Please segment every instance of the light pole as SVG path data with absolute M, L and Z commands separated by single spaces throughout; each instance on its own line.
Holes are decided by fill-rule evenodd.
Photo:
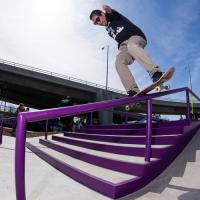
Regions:
M 192 91 L 192 85 L 191 72 L 189 64 L 188 66 L 185 67 L 188 68 L 189 77 L 190 83 L 190 88 Z M 191 96 L 191 101 L 190 99 L 191 109 L 191 113 L 194 114 L 194 102 L 192 94 Z
M 189 71 L 190 83 L 190 87 L 192 91 L 192 84 L 191 75 L 190 66 L 188 66 Z
M 106 61 L 107 59 L 106 66 L 106 92 L 108 89 L 108 67 L 109 53 L 109 45 L 107 45 L 103 47 L 102 48 L 103 51 L 106 47 L 107 51 L 107 58 Z
M 185 67 L 188 68 L 189 77 L 190 83 L 190 88 L 192 91 L 192 85 L 191 72 L 189 64 L 188 66 Z

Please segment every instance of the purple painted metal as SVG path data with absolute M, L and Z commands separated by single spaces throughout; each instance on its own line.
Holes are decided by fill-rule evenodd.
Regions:
M 191 94 L 199 101 L 200 101 L 200 99 L 192 90 L 188 89 Z
M 93 112 L 91 112 L 90 117 L 90 125 L 93 125 Z
M 24 200 L 26 199 L 25 188 L 25 149 L 26 131 L 26 123 L 23 113 L 19 113 L 17 119 L 16 139 L 15 158 L 15 175 L 16 195 L 16 199 L 19 200 Z
M 190 114 L 191 114 L 190 107 L 190 100 L 189 89 L 186 89 L 186 111 L 187 109 L 186 116 L 186 117 L 189 121 L 191 119 Z
M 96 127 L 95 129 L 89 128 L 84 128 L 78 129 L 77 128 L 76 133 L 84 133 L 89 134 L 109 135 L 146 135 L 146 127 L 142 127 L 132 128 L 131 127 L 127 128 L 121 128 L 115 129 L 117 128 L 112 129 L 108 129 L 104 128 L 102 130 L 100 125 L 98 130 Z M 167 127 L 158 127 L 158 128 L 153 127 L 153 134 L 156 135 L 171 135 L 175 134 L 174 130 L 176 129 L 176 134 L 179 133 L 179 134 L 183 133 L 183 131 L 184 127 L 180 125 L 178 126 L 174 126 L 170 127 L 170 125 Z M 144 125 L 146 125 L 145 123 Z M 162 129 L 162 133 L 161 131 Z
M 160 92 L 158 92 L 150 94 L 148 95 L 151 96 L 153 98 L 155 98 L 168 95 L 180 92 L 184 92 L 187 88 L 188 89 L 187 87 L 182 87 L 184 88 L 180 88 L 166 91 Z
M 148 98 L 147 101 L 147 119 L 146 134 L 146 142 L 145 157 L 145 161 L 149 161 L 148 162 L 150 161 L 151 153 L 151 148 L 152 132 L 152 98 Z
M 62 108 L 58 108 L 45 110 L 34 112 L 28 112 L 20 113 L 17 120 L 16 142 L 15 157 L 15 176 L 16 178 L 15 182 L 16 186 L 16 200 L 26 200 L 25 189 L 25 157 L 26 125 L 27 122 L 43 120 L 59 117 L 65 116 L 69 116 L 77 114 L 92 112 L 98 110 L 114 107 L 121 106 L 136 102 L 143 100 L 148 100 L 148 104 L 152 103 L 149 98 L 153 98 L 157 97 L 171 94 L 187 90 L 191 91 L 187 88 L 180 88 L 178 89 L 172 90 L 164 92 L 149 94 L 144 96 L 128 97 L 121 99 L 108 100 L 100 102 L 95 103 L 91 103 L 83 105 L 73 106 Z M 151 119 L 150 115 L 151 111 L 151 107 L 149 107 L 148 126 L 148 136 L 151 137 L 151 122 L 150 124 Z M 150 145 L 150 141 L 148 141 L 148 146 Z M 147 153 L 150 154 L 150 152 Z
M 47 139 L 48 131 L 48 119 L 46 120 L 45 133 L 45 139 Z
M 81 145 L 81 141 L 77 141 L 75 142 L 73 138 L 85 139 L 90 140 L 108 142 L 112 143 L 131 144 L 146 144 L 145 141 L 146 136 L 139 136 L 141 137 L 135 136 L 128 136 L 124 137 L 122 136 L 118 136 L 112 135 L 114 136 L 106 135 L 99 135 L 81 134 L 76 134 L 78 133 L 72 134 L 64 133 L 64 137 L 65 136 L 71 137 L 71 139 L 67 138 L 67 142 L 66 143 L 80 146 Z M 164 135 L 160 137 L 154 136 L 152 136 L 152 144 L 163 145 L 175 144 L 177 138 L 172 135 Z M 55 137 L 57 136 L 53 136 L 53 138 Z M 181 135 L 182 134 L 178 135 L 181 136 Z
M 199 122 L 195 126 L 191 125 L 185 132 L 185 133 L 181 139 L 177 141 L 176 145 L 171 147 L 169 151 L 168 151 L 160 162 L 150 162 L 145 166 L 143 176 L 135 178 L 128 179 L 119 183 L 113 183 L 100 178 L 85 172 L 77 169 L 71 166 L 46 153 L 34 146 L 29 144 L 28 147 L 35 153 L 44 160 L 49 163 L 57 169 L 68 176 L 74 179 L 90 188 L 94 189 L 94 190 L 103 194 L 113 199 L 119 198 L 126 195 L 134 192 L 140 189 L 146 185 L 163 171 L 176 157 L 180 153 L 184 147 L 190 140 L 200 126 Z
M 67 137 L 52 136 L 52 140 L 62 143 L 66 144 L 70 144 L 74 146 L 83 147 L 89 149 L 94 149 L 99 151 L 112 153 L 126 155 L 142 157 L 144 157 L 145 153 L 145 146 L 140 147 L 122 146 L 119 144 L 123 144 L 118 142 L 119 146 L 114 145 L 110 144 L 102 144 L 97 142 L 97 143 L 85 141 L 81 141 L 73 139 L 65 138 Z M 160 158 L 164 151 L 165 152 L 167 148 L 152 148 L 152 157 Z M 178 137 L 173 137 L 175 138 L 174 143 L 174 145 Z M 145 139 L 144 137 L 143 140 Z
M 126 161 L 112 159 L 95 155 L 86 153 L 87 152 L 83 152 L 58 145 L 58 144 L 45 140 L 40 139 L 40 144 L 42 144 L 47 147 L 55 150 L 59 152 L 70 156 L 89 163 L 109 169 L 125 173 L 134 175 L 141 176 L 143 175 L 144 166 L 139 163 L 137 163 Z

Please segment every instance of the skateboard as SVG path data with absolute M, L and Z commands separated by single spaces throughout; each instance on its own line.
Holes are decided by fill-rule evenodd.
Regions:
M 175 71 L 175 68 L 174 67 L 170 67 L 161 77 L 158 81 L 154 82 L 148 86 L 146 87 L 135 95 L 134 96 L 144 95 L 155 89 L 157 93 L 158 92 L 161 92 L 163 90 L 169 90 L 170 88 L 170 86 L 168 85 L 164 85 L 164 83 L 171 79 L 171 78 L 173 75 Z M 134 108 L 136 104 L 134 103 L 135 104 L 130 104 L 125 106 L 125 110 L 128 111 L 129 111 L 133 108 Z

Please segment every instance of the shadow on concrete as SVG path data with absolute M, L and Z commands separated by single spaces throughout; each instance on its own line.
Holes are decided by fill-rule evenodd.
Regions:
M 185 193 L 180 195 L 178 198 L 178 200 L 199 200 L 200 196 L 200 189 L 194 189 L 185 187 L 170 185 L 167 187 L 170 188 L 175 189 L 181 191 L 185 191 Z
M 160 194 L 167 188 L 171 188 L 176 189 L 180 191 L 184 191 L 187 193 L 182 194 L 177 198 L 180 200 L 195 200 L 200 199 L 200 185 L 199 187 L 198 185 L 199 189 L 190 188 L 173 185 L 170 184 L 171 179 L 175 177 L 183 177 L 186 167 L 187 163 L 190 162 L 195 162 L 196 160 L 196 151 L 200 149 L 200 128 L 199 130 L 182 152 L 176 159 L 163 173 L 150 183 L 142 189 L 136 192 L 125 197 L 120 198 L 120 200 L 132 200 L 136 199 L 140 200 L 140 198 L 143 199 L 142 197 L 143 195 L 150 200 L 153 198 L 148 198 L 147 192 L 148 194 L 148 192 Z

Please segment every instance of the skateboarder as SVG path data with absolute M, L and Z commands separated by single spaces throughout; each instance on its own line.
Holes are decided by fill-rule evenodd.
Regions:
M 139 89 L 132 74 L 127 66 L 131 64 L 136 60 L 140 63 L 149 74 L 153 81 L 154 82 L 160 79 L 163 73 L 160 71 L 159 66 L 156 65 L 146 53 L 144 49 L 147 43 L 146 37 L 140 28 L 139 28 L 131 22 L 125 17 L 107 5 L 103 5 L 102 8 L 104 12 L 100 10 L 93 10 L 90 15 L 90 20 L 93 20 L 94 25 L 105 26 L 107 31 L 109 35 L 117 41 L 118 45 L 119 52 L 116 58 L 116 69 L 118 73 L 123 85 L 127 92 L 129 96 L 132 96 L 139 92 Z

